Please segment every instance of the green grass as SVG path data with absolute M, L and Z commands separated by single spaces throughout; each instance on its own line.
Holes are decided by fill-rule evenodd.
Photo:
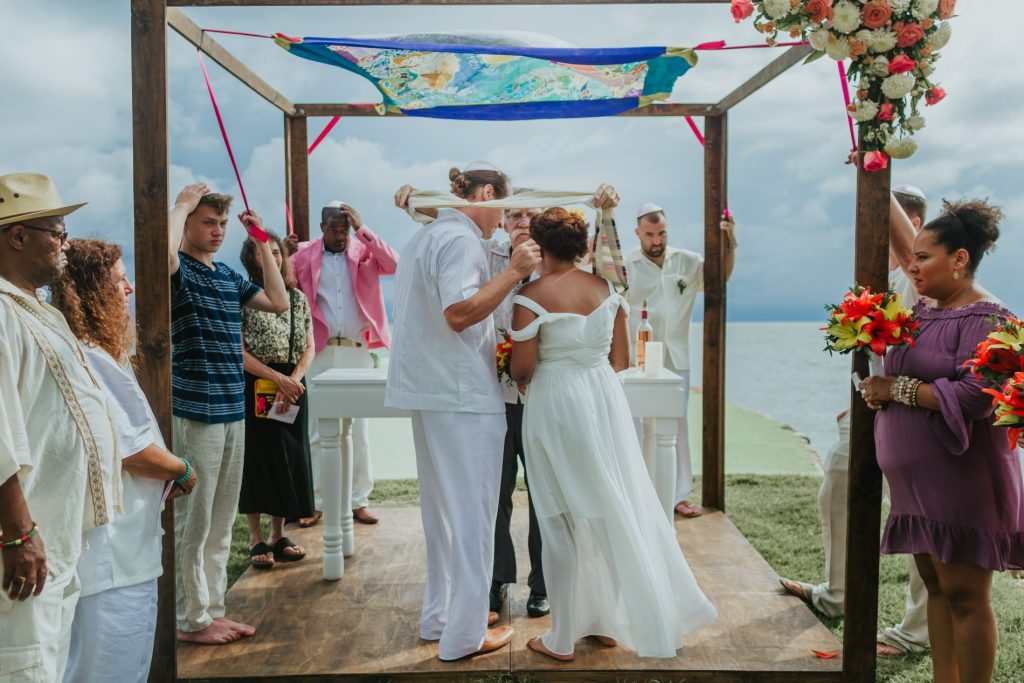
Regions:
M 729 517 L 775 570 L 787 578 L 816 583 L 823 579 L 824 565 L 816 498 L 820 477 L 793 475 L 737 475 L 726 476 L 726 501 Z M 1000 644 L 994 681 L 998 683 L 1018 683 L 1024 670 L 1024 588 L 1021 581 L 1007 574 L 996 574 L 993 596 L 999 627 Z M 879 629 L 898 623 L 902 619 L 905 587 L 908 577 L 904 557 L 883 556 L 880 568 L 879 604 Z M 879 660 L 877 680 L 886 683 L 926 683 L 931 680 L 931 659 L 926 654 Z M 386 480 L 377 482 L 370 504 L 379 507 L 405 507 L 419 504 L 416 480 Z M 248 564 L 248 535 L 244 517 L 238 516 L 229 568 L 229 581 L 233 583 Z M 538 679 L 505 675 L 478 679 L 478 683 L 544 683 Z M 822 622 L 841 639 L 843 622 L 839 619 L 822 618 Z M 622 683 L 669 683 L 669 679 L 654 678 L 639 680 L 622 679 Z

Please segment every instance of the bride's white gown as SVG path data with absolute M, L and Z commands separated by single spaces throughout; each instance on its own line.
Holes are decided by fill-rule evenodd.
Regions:
M 608 360 L 614 322 L 620 306 L 628 311 L 626 302 L 610 288 L 610 296 L 587 316 L 569 313 L 549 313 L 533 300 L 517 295 L 513 301 L 540 316 L 511 337 L 515 341 L 526 341 L 539 334 L 539 362 L 525 398 L 523 437 L 531 495 L 542 533 L 544 573 L 551 607 L 552 629 L 542 637 L 546 648 L 558 654 L 572 654 L 575 640 L 588 635 L 608 635 L 642 656 L 674 657 L 684 635 L 714 620 L 717 611 L 702 592 L 684 558 L 648 475 L 623 389 Z

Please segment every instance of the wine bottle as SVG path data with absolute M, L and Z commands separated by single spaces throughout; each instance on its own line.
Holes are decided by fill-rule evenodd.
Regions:
M 648 320 L 647 302 L 645 298 L 642 304 L 641 321 L 636 334 L 636 364 L 639 372 L 643 373 L 645 369 L 645 346 L 647 341 L 652 341 L 652 337 L 653 329 Z

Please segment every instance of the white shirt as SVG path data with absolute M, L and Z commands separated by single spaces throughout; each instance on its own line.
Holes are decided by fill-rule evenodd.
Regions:
M 327 326 L 330 338 L 339 337 L 362 342 L 369 324 L 359 306 L 355 296 L 346 252 L 329 252 L 324 248 L 321 273 L 316 298 L 317 305 L 323 314 Z
M 162 572 L 161 553 L 163 532 L 160 524 L 161 498 L 166 482 L 137 476 L 122 470 L 124 488 L 122 513 L 115 514 L 110 524 L 87 531 L 78 569 L 83 597 L 109 589 L 135 585 L 157 578 Z M 158 424 L 130 366 L 121 366 L 103 348 L 82 346 L 97 379 L 106 393 L 114 420 L 122 458 L 127 458 L 154 444 L 166 449 Z
M 889 272 L 889 281 L 890 287 L 895 293 L 901 295 L 904 308 L 913 308 L 920 297 L 913 283 L 900 266 L 898 266 Z
M 45 546 L 51 586 L 60 586 L 72 580 L 82 545 L 83 529 L 95 526 L 95 511 L 114 507 L 119 487 L 114 485 L 113 455 L 117 449 L 105 397 L 79 354 L 77 342 L 59 311 L 20 290 L 0 277 L 0 457 L 0 483 L 17 474 L 29 510 Z M 35 331 L 55 355 L 92 435 L 87 441 L 74 420 L 63 395 L 31 330 Z M 6 593 L 0 592 L 0 613 L 9 612 L 12 604 Z M 90 483 L 89 474 L 90 452 L 94 458 L 94 471 L 99 476 Z
M 449 327 L 443 314 L 446 309 L 473 296 L 491 277 L 480 229 L 464 213 L 451 209 L 440 209 L 438 218 L 415 234 L 405 248 L 396 274 L 394 298 L 394 333 L 384 405 L 403 409 L 490 414 L 504 413 L 504 403 L 496 375 L 494 322 L 491 316 L 459 333 Z
M 689 370 L 689 333 L 697 294 L 704 291 L 704 258 L 697 253 L 666 246 L 663 267 L 659 268 L 638 248 L 625 257 L 629 286 L 626 295 L 630 308 L 629 325 L 631 346 L 635 344 L 636 331 L 640 324 L 643 299 L 647 299 L 648 319 L 653 329 L 652 340 L 664 342 L 667 354 L 666 365 L 679 370 Z

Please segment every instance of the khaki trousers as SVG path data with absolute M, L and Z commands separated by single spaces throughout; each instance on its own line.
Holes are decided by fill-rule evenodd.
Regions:
M 244 457 L 244 420 L 219 424 L 211 424 L 175 417 L 173 423 L 174 450 L 177 455 L 189 460 L 197 475 L 197 485 L 190 496 L 182 496 L 174 501 L 175 521 L 175 570 L 177 628 L 191 632 L 202 630 L 210 625 L 214 619 L 225 615 L 224 599 L 227 581 L 227 568 L 233 525 L 236 516 L 240 492 Z

